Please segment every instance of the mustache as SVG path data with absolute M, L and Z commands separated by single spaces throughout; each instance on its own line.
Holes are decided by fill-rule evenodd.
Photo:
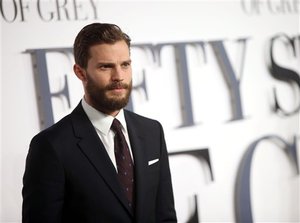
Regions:
M 105 87 L 106 90 L 123 89 L 129 89 L 129 85 L 125 83 L 118 82 L 114 82 L 110 84 Z

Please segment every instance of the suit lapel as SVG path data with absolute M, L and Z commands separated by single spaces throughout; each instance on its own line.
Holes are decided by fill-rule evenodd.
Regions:
M 132 118 L 127 111 L 124 112 L 128 131 L 131 147 L 134 158 L 135 172 L 135 179 L 136 185 L 135 183 L 136 189 L 135 187 L 136 201 L 136 210 L 135 210 L 137 222 L 139 222 L 140 216 L 143 212 L 145 203 L 145 197 L 146 189 L 147 187 L 145 178 L 146 176 L 146 170 L 148 162 L 145 149 L 142 149 L 146 147 L 144 146 L 143 145 L 143 137 L 139 134 L 141 131 L 140 127 L 136 122 L 133 117 Z
M 81 150 L 95 168 L 99 174 L 117 197 L 126 209 L 130 212 L 125 196 L 122 190 L 118 181 L 116 171 L 114 166 L 110 159 L 104 146 L 96 132 L 94 127 L 88 118 L 83 109 L 80 103 L 74 110 L 71 115 L 74 132 L 75 136 L 79 138 L 78 145 Z

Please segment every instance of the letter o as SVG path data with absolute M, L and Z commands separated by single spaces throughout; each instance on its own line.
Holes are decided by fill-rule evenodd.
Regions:
M 5 12 L 3 0 L 0 0 L 0 12 L 2 16 L 5 21 L 10 23 L 14 22 L 17 16 L 18 12 L 17 8 L 17 4 L 15 0 L 10 1 L 13 3 L 13 18 L 9 19 L 11 18 L 8 18 Z M 8 10 L 7 8 L 6 10 Z

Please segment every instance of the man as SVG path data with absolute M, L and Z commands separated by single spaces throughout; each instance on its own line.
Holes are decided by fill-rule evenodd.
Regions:
M 49 128 L 38 134 L 32 139 L 26 161 L 26 166 L 23 181 L 23 207 L 22 218 L 24 223 L 67 222 L 74 223 L 78 222 L 83 223 L 122 223 L 137 222 L 141 223 L 172 222 L 177 222 L 167 153 L 162 126 L 157 121 L 149 119 L 123 109 L 128 102 L 132 86 L 132 74 L 130 54 L 130 38 L 117 26 L 113 24 L 107 24 L 93 23 L 83 28 L 76 37 L 74 45 L 75 64 L 73 68 L 75 74 L 82 82 L 84 89 L 84 97 L 73 112 Z

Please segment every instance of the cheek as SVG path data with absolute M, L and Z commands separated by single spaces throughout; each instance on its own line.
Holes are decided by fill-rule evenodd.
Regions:
M 95 76 L 94 81 L 98 84 L 96 85 L 103 86 L 107 85 L 108 82 L 109 84 L 110 79 L 108 75 L 99 74 Z
M 98 72 L 94 70 L 95 71 L 92 71 L 88 72 L 88 81 L 95 83 L 93 84 L 99 86 L 104 86 L 108 81 L 107 79 L 108 75 L 106 75 L 100 72 Z
M 104 81 L 100 78 L 98 77 L 93 77 L 88 80 L 93 83 L 94 87 L 95 86 L 101 87 L 102 86 Z

